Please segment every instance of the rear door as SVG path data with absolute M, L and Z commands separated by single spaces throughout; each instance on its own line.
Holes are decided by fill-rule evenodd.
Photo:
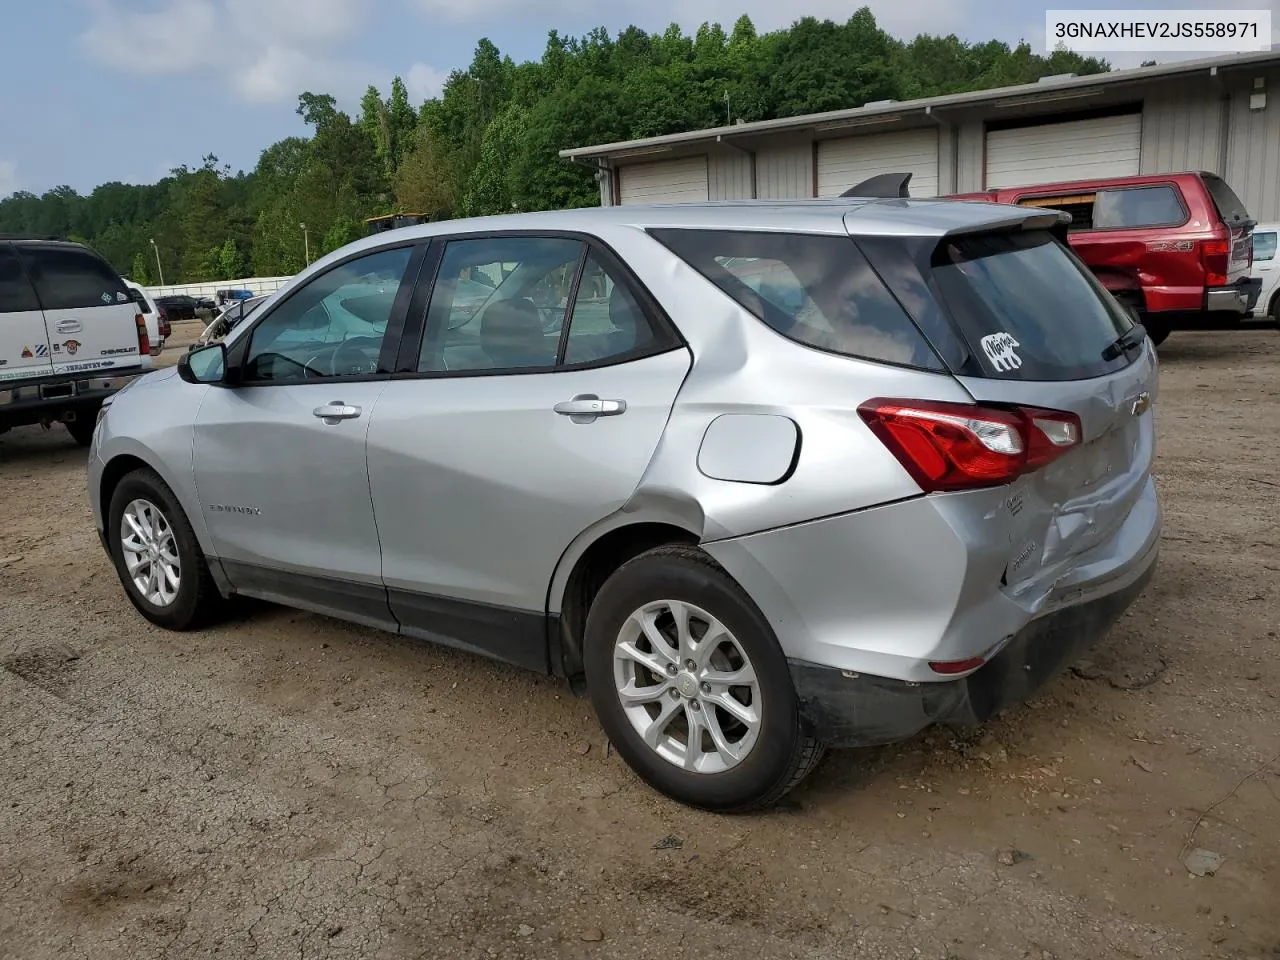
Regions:
M 49 349 L 55 374 L 140 366 L 142 362 L 136 318 L 139 314 L 138 307 L 121 277 L 109 264 L 87 248 L 74 244 L 50 244 L 17 244 L 42 306 Z
M 947 323 L 961 337 L 968 354 L 942 351 L 957 378 L 979 403 L 1039 408 L 1076 414 L 1080 425 L 1078 442 L 1059 458 L 1014 482 L 1005 498 L 1010 520 L 1010 562 L 1005 577 L 1010 590 L 1067 566 L 1066 562 L 1111 538 L 1146 492 L 1154 450 L 1153 404 L 1158 386 L 1155 351 L 1145 337 L 1127 351 L 1112 347 L 1132 322 L 1077 257 L 1043 231 L 1017 231 L 923 240 L 917 246 L 919 274 L 928 274 L 927 286 L 904 283 L 901 269 L 888 262 L 883 240 L 863 243 L 869 256 L 927 331 L 932 324 Z
M 21 260 L 10 244 L 0 241 L 0 382 L 19 380 L 53 374 L 50 346 L 45 331 L 44 318 L 39 302 L 22 266 Z
M 1277 250 L 1280 231 L 1273 227 L 1257 231 L 1253 234 L 1253 275 L 1262 279 L 1262 287 L 1257 309 L 1257 313 L 1271 312 L 1280 316 L 1280 310 L 1270 311 L 1270 304 L 1280 286 L 1280 262 L 1277 258 Z

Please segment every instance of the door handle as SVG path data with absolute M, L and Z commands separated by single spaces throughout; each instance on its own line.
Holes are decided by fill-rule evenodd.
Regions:
M 81 332 L 82 328 L 81 322 L 75 319 L 68 318 L 57 321 L 54 328 L 60 333 L 76 333 Z
M 340 401 L 333 401 L 325 405 L 317 407 L 313 410 L 313 415 L 321 419 L 327 424 L 336 424 L 343 420 L 358 418 L 362 412 L 359 406 L 345 404 Z
M 626 409 L 626 401 L 617 399 L 602 399 L 592 394 L 583 394 L 566 401 L 557 402 L 553 408 L 557 414 L 568 416 L 576 423 L 589 423 L 601 416 L 615 416 L 624 413 Z

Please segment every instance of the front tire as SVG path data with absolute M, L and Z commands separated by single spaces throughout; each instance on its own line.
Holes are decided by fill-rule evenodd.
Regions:
M 91 444 L 96 426 L 98 407 L 76 411 L 76 418 L 64 424 L 77 446 L 87 447 Z
M 181 631 L 197 628 L 210 620 L 222 601 L 189 521 L 169 486 L 151 469 L 138 469 L 123 477 L 112 494 L 107 513 L 107 533 L 112 559 L 126 593 L 135 607 L 148 621 L 170 630 Z
M 679 802 L 717 812 L 740 812 L 770 806 L 800 782 L 820 760 L 824 748 L 805 726 L 785 657 L 767 621 L 745 591 L 702 551 L 683 544 L 652 549 L 623 565 L 606 582 L 591 605 L 585 629 L 584 664 L 590 696 L 603 728 L 624 759 L 651 786 Z

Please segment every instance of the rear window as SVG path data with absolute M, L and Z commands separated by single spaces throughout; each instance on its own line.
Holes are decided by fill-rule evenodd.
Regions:
M 21 263 L 14 251 L 6 245 L 0 243 L 0 313 L 40 310 L 40 306 L 35 294 L 22 269 Z
M 906 312 L 881 281 L 849 237 L 784 233 L 659 229 L 650 234 L 776 332 L 801 344 L 835 354 L 940 371 L 943 365 Z
M 1095 229 L 1112 229 L 1178 225 L 1188 218 L 1178 192 L 1171 184 L 1154 186 L 1101 190 L 1097 192 L 1092 213 L 1092 224 Z
M 1047 233 L 988 234 L 945 239 L 932 254 L 932 273 L 944 308 L 969 344 L 984 377 L 1023 380 L 1069 380 L 1099 376 L 1127 365 L 1128 359 L 1104 360 L 1103 353 L 1133 323 L 1086 269 Z
M 150 314 L 152 311 L 150 305 L 142 291 L 128 287 L 131 298 L 137 305 L 140 311 L 145 314 Z
M 1247 211 L 1244 205 L 1229 185 L 1219 177 L 1209 174 L 1203 174 L 1202 179 L 1223 221 L 1229 224 L 1237 223 L 1250 219 Z
M 22 253 L 44 310 L 76 309 L 132 302 L 133 298 L 120 277 L 106 262 L 87 250 L 75 247 L 50 246 L 25 248 Z
M 1253 233 L 1253 261 L 1269 261 L 1274 259 L 1277 251 L 1277 233 L 1273 232 Z

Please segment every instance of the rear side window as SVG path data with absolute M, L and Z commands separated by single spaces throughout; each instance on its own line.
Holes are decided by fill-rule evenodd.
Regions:
M 1127 358 L 1104 359 L 1104 351 L 1133 324 L 1120 307 L 1103 291 L 1091 274 L 1052 237 L 1043 232 L 986 234 L 944 239 L 933 253 L 931 267 L 939 297 L 945 309 L 971 347 L 984 377 L 1021 380 L 1072 380 L 1102 375 L 1127 365 Z
M 40 306 L 34 292 L 23 271 L 21 263 L 16 253 L 8 245 L 0 244 L 0 313 L 39 310 Z
M 1232 189 L 1225 181 L 1218 177 L 1210 174 L 1203 174 L 1202 179 L 1220 215 L 1225 223 L 1234 224 L 1250 219 L 1246 208 Z
M 1270 261 L 1274 259 L 1277 251 L 1277 233 L 1273 232 L 1253 233 L 1253 261 Z
M 662 229 L 650 233 L 752 314 L 785 337 L 809 347 L 846 356 L 942 371 L 943 365 L 911 319 L 848 237 L 783 233 Z
M 1101 190 L 1097 192 L 1092 213 L 1092 225 L 1094 229 L 1114 229 L 1177 225 L 1182 223 L 1188 218 L 1178 192 L 1171 184 L 1154 186 Z
M 128 288 L 128 291 L 131 298 L 137 305 L 140 311 L 145 314 L 150 314 L 152 311 L 148 302 L 142 291 Z
M 25 248 L 22 254 L 44 310 L 75 309 L 132 302 L 132 296 L 120 277 L 106 262 L 87 250 L 75 247 L 50 246 Z

